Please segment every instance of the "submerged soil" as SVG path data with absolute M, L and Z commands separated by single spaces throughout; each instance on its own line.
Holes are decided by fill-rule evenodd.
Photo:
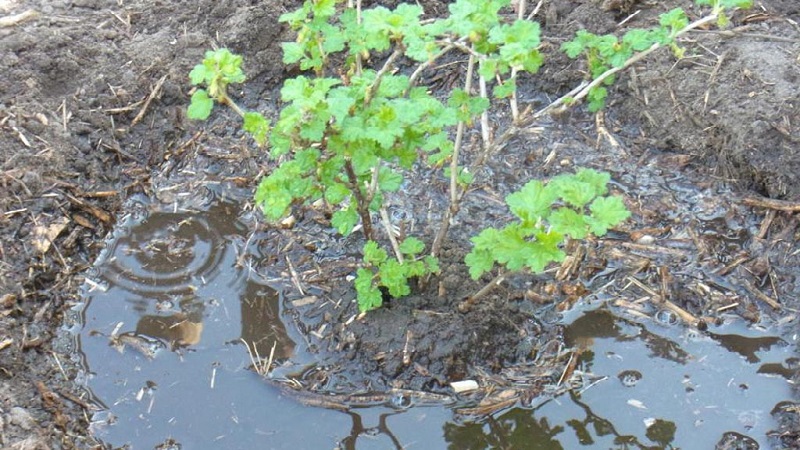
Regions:
M 441 394 L 451 381 L 468 378 L 496 379 L 505 369 L 553 352 L 546 344 L 560 341 L 559 329 L 548 325 L 554 315 L 583 299 L 613 295 L 623 301 L 660 294 L 707 324 L 717 321 L 720 307 L 761 325 L 793 321 L 800 297 L 797 214 L 800 207 L 799 102 L 800 11 L 794 1 L 786 0 L 735 13 L 731 30 L 691 33 L 685 42 L 690 56 L 678 62 L 665 51 L 638 65 L 614 86 L 605 116 L 592 117 L 577 108 L 520 135 L 479 177 L 452 230 L 453 244 L 445 250 L 443 274 L 405 298 L 359 320 L 344 278 L 353 272 L 360 236 L 342 239 L 330 235 L 323 217 L 305 213 L 294 230 L 261 229 L 272 239 L 257 243 L 262 259 L 253 261 L 256 269 L 284 265 L 285 259 L 273 256 L 292 242 L 293 271 L 319 274 L 301 281 L 327 302 L 325 308 L 289 307 L 294 323 L 336 371 L 307 381 L 308 391 L 354 392 L 398 388 Z M 275 112 L 277 90 L 287 73 L 281 66 L 279 42 L 292 37 L 276 18 L 300 2 L 134 1 L 127 2 L 14 0 L 0 2 L 0 28 L 0 161 L 0 260 L 0 446 L 7 448 L 84 448 L 99 444 L 87 432 L 93 408 L 76 381 L 81 366 L 71 358 L 72 343 L 60 333 L 64 313 L 79 300 L 79 289 L 126 199 L 141 193 L 166 205 L 210 184 L 247 188 L 270 163 L 236 128 L 234 118 L 224 111 L 208 124 L 188 123 L 184 113 L 189 98 L 188 72 L 214 44 L 244 54 L 250 80 L 242 92 L 233 93 L 244 107 Z M 468 249 L 467 237 L 477 228 L 506 221 L 502 198 L 531 178 L 547 178 L 575 166 L 587 166 L 609 171 L 635 217 L 608 239 L 569 249 L 581 263 L 558 274 L 513 277 L 468 313 L 457 312 L 459 302 L 482 285 L 469 280 L 459 261 Z M 554 51 L 580 27 L 599 34 L 621 30 L 617 24 L 639 10 L 624 26 L 650 26 L 661 11 L 659 4 L 632 2 L 577 2 L 554 0 L 543 2 L 540 14 L 549 62 L 538 76 L 524 81 L 523 101 L 538 106 L 568 91 L 583 78 L 582 67 Z M 439 222 L 445 182 L 429 192 L 411 184 L 392 206 L 394 215 L 422 234 Z M 799 447 L 800 426 L 795 413 L 785 412 L 775 446 Z M 552 356 L 548 371 L 536 372 L 544 384 L 566 362 Z M 445 3 L 422 2 L 431 17 L 446 13 Z M 654 315 L 665 309 L 652 302 L 638 314 Z M 773 311 L 763 299 L 778 299 L 784 307 Z M 687 2 L 677 2 L 695 17 L 700 13 Z M 631 276 L 644 286 L 630 290 Z M 617 303 L 618 308 L 634 311 L 630 303 Z

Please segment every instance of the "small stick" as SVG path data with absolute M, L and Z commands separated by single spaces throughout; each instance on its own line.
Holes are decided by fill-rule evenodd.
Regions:
M 383 225 L 387 234 L 393 250 L 399 263 L 403 265 L 404 261 L 403 256 L 399 248 L 399 245 L 394 232 L 392 228 L 390 220 L 385 206 L 381 206 L 380 211 L 381 222 Z
M 167 77 L 167 73 L 159 79 L 147 98 L 144 103 L 141 109 L 131 123 L 131 127 L 135 126 L 145 115 L 152 100 L 159 94 L 164 83 Z
M 501 272 L 498 275 L 475 294 L 464 301 L 458 305 L 459 311 L 463 312 L 467 312 L 482 298 L 490 292 L 496 287 L 500 285 L 505 279 L 505 274 Z
M 299 279 L 296 271 L 288 255 L 286 259 L 290 272 L 293 283 L 300 293 L 303 297 L 305 294 Z
M 759 299 L 766 303 L 774 309 L 778 310 L 782 308 L 781 304 L 775 300 L 765 294 L 759 290 L 749 281 L 745 281 L 743 284 L 745 288 L 748 291 Z
M 794 202 L 782 200 L 753 196 L 742 198 L 742 203 L 749 206 L 752 206 L 790 212 L 800 212 L 800 202 Z

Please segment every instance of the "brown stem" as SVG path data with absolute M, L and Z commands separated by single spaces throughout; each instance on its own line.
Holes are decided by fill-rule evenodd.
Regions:
M 369 210 L 369 205 L 362 193 L 358 179 L 350 160 L 345 161 L 345 169 L 350 183 L 350 187 L 356 199 L 357 212 L 361 218 L 364 235 L 367 240 L 373 240 L 373 235 L 371 217 Z
M 459 304 L 458 307 L 459 311 L 463 313 L 467 312 L 482 298 L 492 291 L 496 287 L 505 280 L 505 273 L 502 271 L 492 280 L 476 293 Z
M 458 164 L 459 155 L 462 144 L 465 127 L 464 121 L 459 121 L 457 125 L 456 135 L 450 167 L 450 202 L 449 207 L 443 217 L 442 222 L 432 245 L 431 252 L 432 257 L 436 257 L 441 249 L 449 229 L 450 223 L 457 213 L 459 209 L 459 204 L 464 191 L 458 187 L 458 177 L 459 173 Z M 472 87 L 472 79 L 476 58 L 474 55 L 470 55 L 467 71 L 465 85 L 465 92 L 469 94 Z

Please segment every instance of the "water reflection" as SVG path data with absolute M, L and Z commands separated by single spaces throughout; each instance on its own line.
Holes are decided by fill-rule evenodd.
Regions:
M 267 389 L 259 377 L 248 369 L 251 360 L 242 340 L 263 357 L 275 346 L 275 358 L 291 358 L 295 347 L 280 320 L 280 295 L 253 274 L 234 267 L 238 250 L 233 242 L 241 242 L 245 228 L 236 220 L 238 209 L 224 202 L 203 213 L 177 214 L 156 212 L 143 219 L 122 221 L 125 233 L 117 233 L 97 263 L 96 279 L 86 287 L 83 327 L 78 339 L 88 375 L 88 386 L 101 404 L 109 408 L 97 417 L 93 427 L 101 438 L 116 446 L 134 442 L 137 448 L 152 448 L 168 437 L 185 446 L 224 436 L 237 447 L 260 434 L 265 423 L 282 423 L 274 411 L 258 412 L 243 406 L 251 401 L 252 393 Z
M 641 449 L 670 448 L 713 448 L 718 442 L 762 442 L 773 423 L 768 416 L 774 405 L 790 397 L 787 380 L 773 375 L 790 375 L 789 367 L 798 364 L 790 348 L 780 338 L 729 328 L 699 335 L 665 322 L 641 323 L 620 318 L 604 310 L 587 312 L 566 327 L 565 344 L 582 350 L 576 370 L 592 381 L 564 396 L 539 403 L 535 409 L 515 407 L 475 422 L 459 423 L 446 407 L 410 407 L 400 402 L 401 410 L 380 405 L 343 412 L 307 407 L 250 371 L 251 359 L 242 341 L 264 358 L 275 348 L 275 358 L 294 360 L 285 370 L 317 366 L 293 341 L 282 324 L 281 295 L 249 271 L 235 267 L 238 253 L 246 240 L 244 227 L 236 220 L 238 209 L 223 203 L 204 213 L 182 214 L 154 213 L 144 219 L 124 221 L 100 260 L 84 295 L 83 328 L 77 339 L 85 361 L 89 388 L 106 410 L 96 416 L 91 428 L 110 445 L 152 449 L 168 442 L 175 448 L 340 448 L 563 449 L 586 448 Z

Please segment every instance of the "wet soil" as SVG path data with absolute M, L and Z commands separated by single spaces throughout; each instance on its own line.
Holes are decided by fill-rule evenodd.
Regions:
M 731 32 L 693 32 L 686 41 L 688 58 L 678 62 L 665 52 L 638 65 L 613 88 L 605 116 L 592 117 L 577 109 L 525 132 L 482 172 L 452 231 L 452 243 L 444 256 L 444 274 L 410 296 L 360 320 L 344 279 L 353 272 L 359 237 L 336 239 L 314 213 L 303 214 L 294 231 L 259 226 L 251 266 L 292 286 L 291 271 L 304 274 L 300 282 L 319 298 L 317 306 L 299 301 L 308 295 L 287 295 L 287 320 L 306 340 L 307 346 L 338 371 L 305 379 L 305 390 L 340 393 L 408 389 L 435 394 L 447 392 L 449 382 L 474 377 L 491 386 L 502 385 L 497 375 L 548 353 L 547 342 L 560 341 L 559 313 L 582 301 L 611 301 L 618 310 L 653 318 L 670 310 L 658 301 L 666 298 L 712 328 L 722 313 L 735 314 L 758 326 L 793 323 L 800 296 L 797 205 L 800 198 L 798 128 L 800 11 L 794 1 L 785 0 L 734 14 Z M 224 111 L 203 126 L 184 119 L 189 89 L 186 74 L 211 45 L 224 45 L 245 56 L 250 83 L 234 96 L 245 107 L 275 112 L 276 90 L 285 76 L 278 43 L 292 37 L 275 19 L 298 2 L 134 1 L 129 2 L 0 0 L 0 17 L 32 12 L 16 23 L 0 27 L 0 160 L 0 260 L 0 446 L 7 448 L 87 448 L 98 444 L 88 430 L 94 406 L 76 380 L 82 365 L 72 359 L 75 344 L 60 331 L 65 312 L 81 300 L 79 289 L 117 219 L 132 209 L 129 199 L 142 195 L 162 204 L 198 209 L 209 206 L 195 199 L 220 195 L 219 187 L 247 192 L 260 172 L 270 166 L 263 154 L 235 130 L 235 120 Z M 482 284 L 470 281 L 458 262 L 468 248 L 466 240 L 475 229 L 505 220 L 502 197 L 532 177 L 546 178 L 577 165 L 609 170 L 635 217 L 608 239 L 569 249 L 582 263 L 561 275 L 515 276 L 469 313 L 457 313 L 456 305 Z M 579 27 L 598 33 L 612 32 L 627 15 L 641 10 L 626 25 L 647 27 L 661 10 L 657 3 L 544 1 L 540 14 L 550 63 L 525 85 L 521 98 L 537 106 L 567 91 L 582 79 L 582 67 L 553 51 Z M 437 224 L 445 182 L 429 192 L 411 184 L 392 206 L 397 218 L 424 232 Z M 511 392 L 512 397 L 485 402 L 484 414 L 507 399 L 525 402 L 562 374 L 566 361 L 554 355 L 548 361 L 551 370 L 525 376 L 541 383 Z M 775 447 L 799 448 L 797 410 L 787 408 L 775 414 L 782 427 L 774 436 Z M 422 2 L 431 16 L 446 12 L 443 2 Z M 764 299 L 777 299 L 783 306 L 774 311 Z M 765 197 L 787 201 L 776 208 Z M 678 2 L 696 16 L 688 2 Z

